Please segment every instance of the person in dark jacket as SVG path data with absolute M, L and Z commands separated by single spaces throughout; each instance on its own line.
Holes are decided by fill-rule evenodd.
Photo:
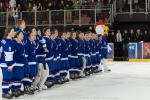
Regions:
M 114 32 L 113 31 L 108 35 L 108 39 L 110 43 L 112 43 L 116 42 L 116 36 Z
M 129 35 L 127 30 L 124 30 L 123 37 L 123 41 L 124 43 L 128 43 L 129 41 Z
M 135 34 L 133 29 L 131 29 L 130 32 L 130 42 L 135 42 L 136 40 L 136 34 Z
M 142 37 L 142 41 L 147 42 L 149 42 L 149 37 L 148 32 L 149 31 L 145 30 L 143 36 Z

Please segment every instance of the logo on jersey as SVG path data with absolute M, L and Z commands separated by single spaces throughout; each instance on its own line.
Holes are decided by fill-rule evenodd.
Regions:
M 6 44 L 6 41 L 4 40 L 1 41 L 2 44 Z

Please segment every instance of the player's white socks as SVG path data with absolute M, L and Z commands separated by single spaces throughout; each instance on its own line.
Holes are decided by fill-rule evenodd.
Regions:
M 84 71 L 84 69 L 80 71 L 80 76 L 83 77 L 85 76 Z
M 101 62 L 98 67 L 98 71 L 99 71 L 103 70 L 103 66 Z
M 99 70 L 103 70 L 101 71 L 106 72 L 110 71 L 110 69 L 107 65 L 107 59 L 102 59 L 100 64 L 99 65 L 98 71 Z
M 70 79 L 70 75 L 69 71 L 67 71 L 67 75 L 66 78 L 69 79 Z
M 108 66 L 107 65 L 107 59 L 102 59 L 103 71 L 106 72 L 110 70 Z

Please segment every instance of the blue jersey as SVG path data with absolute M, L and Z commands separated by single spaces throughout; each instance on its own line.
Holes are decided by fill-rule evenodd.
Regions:
M 58 50 L 58 46 L 56 41 L 54 40 L 52 40 L 53 44 L 53 50 L 54 56 L 54 60 L 57 60 L 59 56 Z
M 61 58 L 60 57 L 61 49 L 61 44 L 60 40 L 61 40 L 58 36 L 55 40 L 57 44 L 58 49 L 56 53 L 57 57 Z
M 78 40 L 76 39 L 70 39 L 71 47 L 71 56 L 77 56 L 78 52 Z
M 22 41 L 22 43 L 18 43 L 18 42 L 14 40 L 14 46 L 15 50 L 14 55 L 14 61 L 18 64 L 25 64 L 23 63 L 27 61 L 27 60 L 25 56 L 25 45 Z
M 91 50 L 90 46 L 90 42 L 86 40 L 85 41 L 85 56 L 90 56 Z
M 68 48 L 68 56 L 72 55 L 71 54 L 71 48 L 72 44 L 71 43 L 71 39 L 66 39 L 66 43 Z
M 54 49 L 53 45 L 54 46 L 52 39 L 50 37 L 46 37 L 45 35 L 44 39 L 46 40 L 46 45 L 49 52 L 47 53 L 46 58 L 47 62 L 48 60 L 52 60 L 54 56 L 54 52 L 53 47 Z
M 102 50 L 106 50 L 107 52 L 107 47 L 108 43 L 106 37 L 104 36 L 102 36 L 101 47 L 102 45 Z
M 96 50 L 95 45 L 95 41 L 91 39 L 90 41 L 90 45 L 91 53 L 92 55 L 96 53 L 95 50 L 96 52 L 95 48 Z
M 85 52 L 85 44 L 84 40 L 78 39 L 78 55 L 80 56 L 84 56 Z
M 46 41 L 42 36 L 38 35 L 36 37 L 36 41 L 39 45 L 40 43 L 45 49 L 46 47 Z
M 94 39 L 93 41 L 94 41 L 93 45 L 94 44 L 92 52 L 95 54 L 96 54 L 97 50 L 98 40 Z
M 29 65 L 36 64 L 37 61 L 36 56 L 36 46 L 37 46 L 35 41 L 33 42 L 28 39 L 26 44 L 25 45 L 25 52 Z
M 42 57 L 45 58 L 46 56 L 46 50 L 45 52 L 46 46 L 46 41 L 42 36 L 38 35 L 37 34 L 36 41 L 37 46 L 38 44 L 36 51 L 36 57 L 38 58 Z
M 100 54 L 101 52 L 101 42 L 99 40 L 95 40 L 95 45 L 96 49 L 94 50 L 96 50 L 96 54 Z
M 61 58 L 68 58 L 68 46 L 65 40 L 62 39 L 60 40 L 61 46 L 60 45 L 61 50 L 60 55 L 61 53 Z
M 0 58 L 1 67 L 13 67 L 15 63 L 14 58 L 14 52 L 15 50 L 14 45 L 14 41 L 10 39 L 3 39 L 1 42 L 1 60 Z
M 108 54 L 107 48 L 108 50 L 107 45 L 108 45 L 106 37 L 103 36 L 101 42 L 101 51 L 102 59 L 105 58 L 107 58 L 107 52 Z

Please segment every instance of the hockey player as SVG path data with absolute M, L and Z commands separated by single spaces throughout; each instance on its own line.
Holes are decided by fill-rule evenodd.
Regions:
M 23 38 L 23 33 L 20 31 L 17 32 L 19 33 L 16 33 L 14 41 L 14 49 L 15 47 L 14 57 L 15 65 L 13 69 L 14 74 L 13 77 L 12 92 L 15 97 L 18 97 L 24 94 L 24 93 L 21 89 L 22 81 L 22 79 L 26 77 L 27 78 L 29 74 L 27 71 L 26 73 L 24 69 L 28 67 L 29 67 L 28 64 L 27 59 L 25 57 L 25 44 L 22 42 Z M 29 93 L 31 92 L 26 90 L 25 92 L 27 94 L 31 94 Z M 26 82 L 24 80 L 24 86 L 26 86 Z M 25 73 L 27 74 L 24 74 Z
M 57 37 L 57 33 L 53 32 L 51 32 L 51 35 L 50 35 L 53 46 L 52 50 L 53 48 L 53 50 L 49 52 L 53 52 L 53 58 L 54 56 L 53 63 L 53 67 L 51 71 L 51 72 L 54 77 L 54 84 L 55 82 L 55 81 L 59 79 L 59 77 L 55 77 L 55 76 L 57 73 L 56 69 L 57 71 L 57 63 L 56 65 L 57 61 L 58 57 L 57 59 L 58 55 L 57 57 L 58 48 L 57 44 L 55 40 Z
M 47 88 L 47 86 L 43 83 L 45 83 L 47 78 L 49 74 L 48 66 L 45 60 L 46 54 L 48 51 L 46 46 L 46 42 L 44 38 L 42 36 L 40 29 L 37 30 L 36 42 L 38 45 L 38 47 L 36 51 L 36 55 L 38 66 L 38 72 L 36 76 L 32 85 L 34 89 L 37 89 L 41 91 L 42 90 L 46 90 Z
M 51 37 L 50 39 L 51 32 L 49 28 L 45 28 L 44 31 L 44 39 L 46 40 L 46 44 L 47 46 L 48 52 L 46 56 L 46 63 L 48 64 L 49 70 L 49 75 L 45 84 L 48 88 L 51 88 L 54 84 L 54 75 L 52 73 L 54 66 L 53 67 L 54 63 L 53 65 L 54 60 L 53 62 L 54 58 L 54 53 L 53 46 L 54 46 Z
M 13 74 L 13 70 L 15 63 L 13 57 L 14 59 L 14 44 L 13 39 L 15 35 L 14 29 L 10 28 L 7 28 L 5 31 L 5 36 L 1 42 L 1 47 L 2 49 L 0 62 L 0 66 L 2 70 L 3 79 L 2 82 L 2 97 L 8 99 L 14 98 L 13 97 L 13 96 L 11 92 L 10 93 L 11 86 L 12 88 Z
M 92 74 L 94 70 L 95 66 L 94 63 L 95 59 L 93 58 L 95 58 L 94 45 L 94 41 L 92 37 L 92 33 L 91 32 L 87 33 L 89 34 L 88 39 L 89 37 L 90 49 L 90 55 L 91 63 L 90 74 Z
M 55 83 L 56 84 L 63 84 L 63 80 L 60 74 L 61 68 L 61 62 L 60 58 L 61 54 L 60 55 L 61 51 L 61 42 L 60 41 L 61 39 L 58 35 L 58 30 L 53 31 L 55 32 L 55 36 L 56 36 L 55 42 L 57 43 L 57 47 L 56 50 L 54 54 L 54 66 L 56 69 L 55 80 L 56 78 Z M 57 58 L 57 59 L 56 60 L 56 58 Z
M 26 24 L 24 20 L 20 19 L 17 21 L 17 22 L 15 30 L 16 33 L 20 31 L 23 33 L 24 37 L 23 42 L 26 43 L 28 38 L 27 34 L 28 36 L 28 34 L 26 30 L 25 31 L 26 25 Z
M 97 71 L 95 72 L 102 72 L 102 69 L 100 64 L 101 62 L 101 37 L 99 35 L 99 38 L 97 34 L 95 34 L 95 38 L 96 46 L 96 60 L 97 58 L 96 63 L 96 69 Z
M 58 30 L 54 30 L 54 31 L 51 35 L 51 37 L 53 44 L 54 58 L 54 70 L 53 71 L 55 84 L 62 84 L 60 76 L 60 62 L 59 49 L 59 45 L 56 43 L 60 41 L 56 39 L 58 39 Z
M 70 62 L 70 66 L 72 70 L 70 70 L 71 77 L 72 79 L 76 79 L 79 78 L 80 74 L 81 71 L 79 65 L 80 67 L 79 63 L 78 54 L 78 40 L 76 38 L 76 32 L 72 32 L 71 35 L 70 44 L 71 42 L 71 51 Z
M 32 91 L 33 95 L 35 90 L 31 87 L 33 80 L 35 77 L 37 73 L 37 68 L 38 70 L 37 66 L 36 51 L 37 45 L 35 41 L 36 37 L 36 29 L 34 28 L 33 27 L 31 31 L 28 35 L 28 38 L 26 43 L 25 46 L 25 54 L 27 55 L 25 55 L 28 61 L 29 69 L 29 76 L 30 80 L 29 80 L 27 88 L 26 86 L 25 89 L 26 90 L 30 89 Z
M 78 38 L 78 52 L 79 66 L 80 71 L 81 69 L 80 76 L 83 77 L 85 76 L 83 72 L 84 72 L 85 66 L 84 62 L 85 60 L 85 55 L 84 57 L 85 53 L 85 46 L 84 37 L 84 33 L 80 32 L 82 33 L 79 33 Z
M 28 38 L 28 34 L 26 30 L 25 31 L 26 25 L 26 24 L 24 20 L 20 19 L 17 21 L 17 22 L 15 30 L 15 32 L 22 32 L 23 34 L 23 40 L 22 41 L 24 45 L 26 45 Z M 29 84 L 31 84 L 31 80 L 29 78 L 29 68 L 30 70 L 29 65 L 26 64 L 24 69 L 24 73 L 25 75 L 22 81 L 24 85 L 24 89 L 26 94 L 34 94 L 34 93 L 30 91 Z M 26 51 L 26 46 L 25 48 L 25 53 Z
M 92 42 L 91 49 L 91 54 L 92 68 L 92 72 L 95 73 L 97 72 L 97 64 L 96 66 L 97 61 L 96 50 L 96 41 L 95 34 L 93 32 L 91 35 L 91 44 Z
M 61 50 L 60 55 L 61 55 L 60 58 L 61 62 L 60 66 L 61 64 L 61 69 L 60 73 L 61 77 L 63 80 L 63 82 L 68 82 L 69 80 L 69 70 L 68 72 L 69 67 L 68 54 L 68 47 L 66 46 L 68 46 L 66 42 L 66 32 L 64 32 L 60 35 L 61 37 L 60 41 L 61 45 L 60 50 L 61 48 L 60 52 Z
M 71 47 L 72 45 L 70 39 L 71 41 L 70 36 L 71 34 L 68 30 L 66 34 L 66 40 L 65 38 L 67 46 L 68 50 L 67 48 L 68 52 L 67 50 L 68 54 L 68 58 L 69 64 L 69 70 L 68 68 L 69 72 L 70 78 L 72 78 L 72 76 L 70 72 L 72 70 L 71 67 Z
M 90 41 L 89 36 L 89 34 L 85 34 L 85 52 L 86 64 L 85 73 L 86 77 L 88 75 L 90 75 L 91 65 L 91 58 L 90 51 L 91 53 L 90 44 L 89 39 Z
M 108 68 L 107 63 L 107 54 L 111 49 L 108 44 L 107 41 L 106 37 L 101 35 L 101 60 L 102 58 L 101 64 L 102 66 L 100 67 L 102 67 L 104 72 L 107 72 L 112 71 Z

